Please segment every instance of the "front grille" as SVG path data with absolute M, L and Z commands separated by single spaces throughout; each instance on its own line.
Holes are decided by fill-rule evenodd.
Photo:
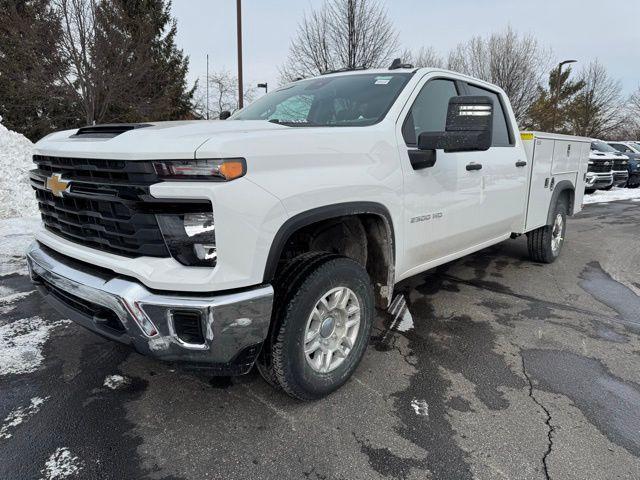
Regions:
M 627 171 L 627 161 L 625 160 L 614 160 L 613 163 L 613 170 L 620 171 Z
M 596 173 L 608 173 L 612 171 L 612 167 L 611 162 L 606 162 L 609 164 L 605 166 L 605 162 L 594 162 L 588 166 L 588 171 Z
M 149 195 L 149 185 L 158 181 L 150 162 L 131 162 L 33 155 L 38 169 L 31 171 L 31 184 L 35 190 L 45 228 L 70 241 L 108 252 L 131 257 L 143 256 L 164 257 L 170 256 L 156 219 L 152 205 L 158 202 Z M 54 173 L 60 174 L 62 179 L 71 182 L 69 189 L 62 197 L 56 196 L 45 187 L 46 181 Z

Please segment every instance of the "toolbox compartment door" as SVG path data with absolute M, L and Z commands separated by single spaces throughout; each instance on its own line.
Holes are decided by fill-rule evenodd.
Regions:
M 551 139 L 535 138 L 531 140 L 533 147 L 526 150 L 530 152 L 531 170 L 531 177 L 529 187 L 529 195 L 527 204 L 526 221 L 525 231 L 530 231 L 546 224 L 552 193 L 550 186 L 552 174 L 555 141 Z

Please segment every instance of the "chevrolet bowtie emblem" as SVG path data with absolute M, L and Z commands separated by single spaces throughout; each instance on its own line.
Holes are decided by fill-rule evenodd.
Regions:
M 61 174 L 55 172 L 52 176 L 46 179 L 46 188 L 51 191 L 54 196 L 61 197 L 63 196 L 63 193 L 68 191 L 70 182 L 63 180 Z

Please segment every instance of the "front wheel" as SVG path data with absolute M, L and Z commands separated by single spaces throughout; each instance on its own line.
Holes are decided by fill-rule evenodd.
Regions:
M 368 344 L 374 313 L 373 289 L 367 272 L 360 264 L 350 259 L 328 254 L 325 258 L 314 258 L 307 268 L 299 269 L 298 279 L 290 284 L 282 299 L 277 329 L 269 346 L 274 374 L 278 384 L 291 396 L 304 400 L 313 400 L 321 398 L 340 388 L 356 370 Z
M 595 193 L 596 189 L 586 188 L 585 190 L 585 194 L 590 194 L 588 195 Z
M 555 261 L 560 254 L 565 239 L 566 229 L 567 205 L 563 202 L 559 202 L 554 209 L 553 222 L 551 225 L 544 226 L 532 231 L 527 234 L 527 240 L 529 255 L 532 261 L 543 263 L 551 263 Z

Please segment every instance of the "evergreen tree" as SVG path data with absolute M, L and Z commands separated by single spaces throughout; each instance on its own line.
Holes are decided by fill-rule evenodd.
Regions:
M 66 65 L 59 54 L 58 43 L 61 26 L 58 18 L 50 6 L 48 0 L 0 0 L 0 115 L 5 126 L 23 134 L 32 140 L 36 140 L 56 129 L 62 129 L 77 123 L 78 119 L 74 113 L 75 107 L 67 89 L 60 80 L 66 71 Z
M 170 13 L 170 3 L 163 0 L 114 0 L 99 4 L 96 12 L 95 39 L 91 54 L 93 59 L 99 108 L 96 114 L 98 122 L 130 122 L 150 120 L 172 120 L 190 117 L 195 87 L 187 88 L 188 59 L 175 44 L 177 25 Z
M 554 68 L 549 74 L 548 90 L 542 87 L 538 87 L 538 97 L 529 109 L 527 125 L 526 128 L 543 131 L 563 133 L 570 133 L 569 118 L 569 108 L 576 96 L 586 86 L 582 80 L 572 81 L 569 79 L 571 75 L 571 68 L 564 69 L 558 76 L 558 69 Z

